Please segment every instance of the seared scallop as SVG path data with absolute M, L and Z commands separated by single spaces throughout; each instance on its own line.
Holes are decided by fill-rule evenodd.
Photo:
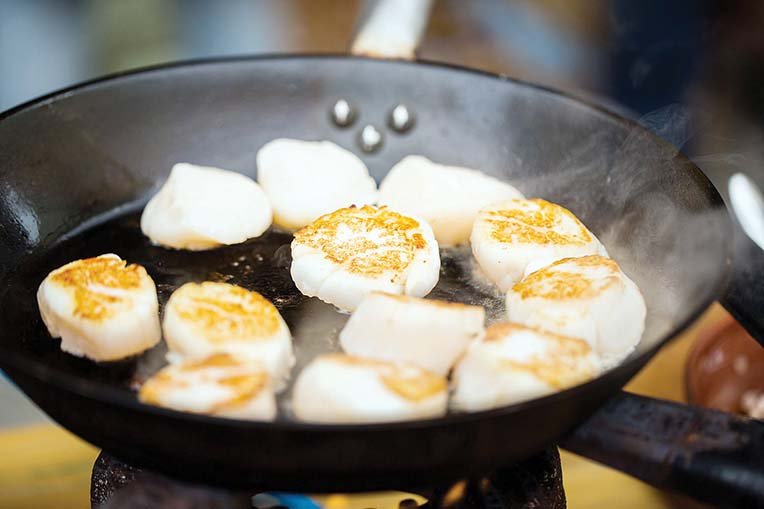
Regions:
M 261 235 L 270 227 L 272 216 L 271 207 L 265 193 L 255 181 L 248 177 L 238 173 L 217 168 L 181 163 L 174 166 L 168 179 L 160 190 L 146 205 L 141 218 L 141 230 L 155 244 L 177 249 L 202 250 L 239 243 Z
M 323 216 L 294 234 L 294 239 L 291 245 L 292 255 L 291 275 L 298 289 L 305 295 L 314 296 L 343 310 L 353 310 L 368 293 L 376 291 L 421 297 L 429 293 L 438 281 L 440 264 L 438 245 L 429 226 L 424 221 L 398 213 L 385 207 L 364 206 L 344 208 Z
M 329 141 L 306 141 L 282 138 L 271 141 L 262 147 L 257 154 L 258 181 L 268 196 L 273 207 L 275 224 L 288 231 L 294 231 L 307 225 L 323 215 L 343 207 L 354 205 L 358 206 L 375 203 L 377 199 L 377 188 L 364 163 L 353 153 Z
M 41 316 L 51 336 L 61 338 L 61 349 L 73 355 L 86 357 L 98 361 L 112 361 L 140 353 L 158 343 L 161 337 L 156 289 L 153 281 L 142 266 L 135 264 L 128 264 L 117 255 L 107 254 L 96 257 L 74 261 L 51 272 L 40 285 L 36 296 Z
M 481 210 L 474 224 L 471 236 L 471 247 L 482 273 L 499 287 L 502 292 L 506 291 L 526 274 L 562 258 L 596 254 L 607 255 L 605 248 L 593 234 L 567 209 L 542 199 L 515 199 L 492 205 Z
M 399 421 L 441 416 L 446 413 L 448 393 L 446 378 L 410 364 L 372 360 L 341 354 L 326 354 L 313 360 L 298 377 L 294 390 L 292 406 L 297 418 L 304 421 L 328 423 L 361 423 Z
M 488 328 L 484 339 L 474 344 L 455 368 L 453 383 L 454 389 L 451 404 L 455 410 L 474 411 L 499 407 L 543 396 L 589 380 L 599 374 L 600 362 L 586 341 L 512 323 L 499 323 Z
M 163 322 L 164 336 L 169 349 L 168 360 L 174 362 L 186 358 L 198 358 L 221 352 L 228 353 L 238 358 L 254 360 L 262 364 L 274 380 L 277 390 L 282 387 L 294 362 L 294 356 L 290 331 L 276 308 L 259 293 L 226 283 L 205 282 L 185 284 L 173 293 L 165 306 Z
M 422 156 L 407 156 L 394 166 L 380 184 L 380 203 L 407 214 L 417 215 L 429 223 L 439 244 L 443 247 L 452 246 L 468 242 L 474 221 L 479 211 L 483 208 L 494 203 L 516 198 L 523 198 L 523 194 L 509 184 L 473 169 L 437 164 Z
M 646 314 L 645 302 L 636 284 L 623 273 L 614 260 L 597 255 L 563 259 L 530 274 L 511 288 L 506 297 L 508 316 L 510 320 L 562 334 L 584 339 L 600 357 L 608 368 L 625 358 L 639 342 L 644 329 Z
M 339 336 L 341 345 L 345 352 L 355 356 L 394 361 L 407 361 L 438 374 L 447 375 L 453 365 L 472 342 L 483 334 L 485 310 L 481 307 L 442 301 L 410 297 L 374 292 L 365 297 L 350 318 Z
M 273 388 L 267 370 L 260 364 L 247 359 L 239 359 L 227 353 L 217 353 L 207 357 L 186 360 L 180 363 L 168 365 L 144 383 L 139 391 L 139 400 L 147 404 L 188 412 L 240 419 L 273 421 L 277 411 Z

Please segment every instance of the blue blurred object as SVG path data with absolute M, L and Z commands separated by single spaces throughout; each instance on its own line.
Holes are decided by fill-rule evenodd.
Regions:
M 255 496 L 252 500 L 253 506 L 263 509 L 271 507 L 282 506 L 292 509 L 321 509 L 321 506 L 307 496 L 295 494 L 276 492 L 267 492 Z
M 668 2 L 660 0 L 644 0 L 637 2 L 630 0 L 611 0 L 610 7 L 611 47 L 610 52 L 610 92 L 614 100 L 643 115 L 667 105 L 684 102 L 689 88 L 697 80 L 705 51 L 704 42 L 710 23 L 710 0 L 676 0 Z
M 32 98 L 81 80 L 93 74 L 95 70 L 91 64 L 90 47 L 86 27 L 87 18 L 81 2 L 70 0 L 0 0 L 0 111 Z
M 221 55 L 246 54 L 285 51 L 290 48 L 290 41 L 285 28 L 293 24 L 286 2 L 260 2 L 249 0 L 227 0 L 223 2 L 211 2 L 207 0 L 184 0 L 181 5 L 179 26 L 182 58 L 200 58 Z
M 173 60 L 294 50 L 287 27 L 297 26 L 291 8 L 296 2 L 273 2 L 242 0 L 211 2 L 204 0 L 164 0 L 160 2 L 142 1 L 133 5 L 121 4 L 116 0 L 101 0 L 96 3 L 82 0 L 0 0 L 0 111 L 45 93 L 111 72 Z
M 539 6 L 525 0 L 498 1 L 494 0 L 481 0 L 471 2 L 469 12 L 471 19 L 478 23 L 481 29 L 492 37 L 500 46 L 504 52 L 509 53 L 526 67 L 536 69 L 545 75 L 570 77 L 587 75 L 594 72 L 598 55 L 594 48 L 580 35 L 552 23 L 544 16 Z

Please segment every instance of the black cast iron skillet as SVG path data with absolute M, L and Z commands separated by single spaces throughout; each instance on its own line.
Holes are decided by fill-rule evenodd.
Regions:
M 727 288 L 736 299 L 733 309 L 761 339 L 762 273 L 747 281 L 729 277 L 734 227 L 715 188 L 689 160 L 633 123 L 553 91 L 488 74 L 433 64 L 326 56 L 218 60 L 156 68 L 83 84 L 15 108 L 0 117 L 0 253 L 3 311 L 0 320 L 0 365 L 43 410 L 70 431 L 122 458 L 183 478 L 240 486 L 323 491 L 402 487 L 479 474 L 524 458 L 567 435 L 564 446 L 623 469 L 659 486 L 686 491 L 706 500 L 754 505 L 763 495 L 764 426 L 759 423 L 620 393 L 620 388 L 671 338 L 680 332 Z M 301 363 L 326 346 L 346 318 L 319 301 L 299 295 L 288 275 L 290 236 L 274 232 L 239 246 L 198 253 L 171 251 L 149 245 L 137 226 L 140 209 L 166 177 L 173 163 L 185 161 L 231 168 L 254 177 L 257 148 L 275 137 L 331 140 L 354 150 L 359 126 L 371 122 L 381 127 L 391 106 L 403 101 L 417 113 L 417 126 L 405 136 L 388 133 L 382 150 L 363 157 L 378 181 L 403 155 L 421 154 L 440 162 L 474 167 L 514 183 L 528 196 L 543 196 L 570 208 L 603 240 L 612 255 L 643 290 L 649 308 L 646 332 L 636 352 L 623 364 L 592 381 L 551 396 L 495 410 L 415 422 L 332 426 L 303 424 L 284 418 L 274 423 L 246 422 L 186 414 L 139 404 L 132 388 L 162 364 L 163 346 L 124 362 L 97 364 L 62 353 L 41 322 L 34 297 L 38 285 L 48 271 L 72 259 L 112 252 L 145 266 L 158 284 L 161 302 L 185 280 L 224 279 L 261 292 L 278 306 L 294 333 Z M 486 304 L 494 320 L 501 315 L 501 299 L 471 286 L 468 263 L 445 252 L 441 281 L 432 296 Z M 329 105 L 342 96 L 359 107 L 359 121 L 349 129 L 335 128 L 328 118 Z

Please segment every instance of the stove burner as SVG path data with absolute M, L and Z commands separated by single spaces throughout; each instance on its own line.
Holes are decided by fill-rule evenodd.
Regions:
M 147 509 L 152 508 L 213 509 L 315 509 L 332 506 L 331 497 L 317 497 L 280 493 L 258 493 L 240 492 L 177 481 L 156 473 L 126 464 L 102 451 L 95 463 L 91 480 L 91 508 L 96 509 Z M 427 499 L 421 505 L 412 495 L 401 493 L 397 506 L 401 509 L 434 509 L 438 508 L 461 509 L 477 509 L 532 508 L 561 509 L 566 508 L 559 454 L 556 448 L 552 447 L 519 464 L 497 470 L 494 474 L 478 480 L 465 480 L 432 489 L 418 490 L 418 495 Z M 367 505 L 353 506 L 353 494 L 341 496 L 350 503 L 343 507 L 370 507 Z M 315 498 L 328 499 L 324 507 Z

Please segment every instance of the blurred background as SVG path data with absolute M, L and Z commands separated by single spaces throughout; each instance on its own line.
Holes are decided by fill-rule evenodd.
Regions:
M 736 171 L 746 171 L 762 186 L 764 102 L 764 33 L 764 2 L 757 0 L 467 0 L 437 0 L 420 53 L 421 58 L 466 65 L 556 87 L 595 100 L 641 121 L 693 155 L 725 194 L 727 177 Z M 181 59 L 279 52 L 346 52 L 359 14 L 370 3 L 359 0 L 0 0 L 0 111 L 63 86 L 109 73 Z
M 418 56 L 424 59 L 464 65 L 550 86 L 601 104 L 642 123 L 682 149 L 709 175 L 726 199 L 729 176 L 742 171 L 764 188 L 764 0 L 437 0 Z M 365 0 L 0 0 L 0 111 L 41 95 L 104 74 L 183 59 L 266 53 L 346 53 L 360 15 L 371 3 Z M 28 494 L 45 492 L 58 500 L 57 507 L 77 507 L 85 497 L 94 450 L 51 426 L 11 432 L 1 448 L 12 460 L 0 463 L 0 507 L 39 507 L 37 498 L 25 498 Z M 687 503 L 647 489 L 637 493 L 637 482 L 587 462 L 566 456 L 565 471 L 570 507 L 611 507 L 615 505 L 586 505 L 586 497 L 613 483 L 612 498 L 619 507 L 689 507 Z M 632 385 L 632 390 L 666 398 L 683 399 L 682 365 L 696 329 L 667 349 Z M 46 422 L 44 417 L 0 376 L 0 428 Z M 718 319 L 722 312 L 717 306 L 705 320 Z M 2 490 L 15 490 L 16 496 L 3 500 Z

